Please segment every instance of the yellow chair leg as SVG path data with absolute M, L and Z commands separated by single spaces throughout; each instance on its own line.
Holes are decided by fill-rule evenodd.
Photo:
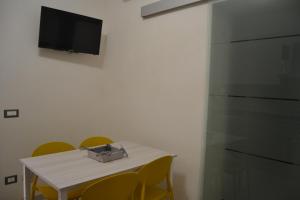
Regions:
M 169 172 L 167 176 L 167 187 L 169 194 L 169 198 L 170 200 L 174 200 L 174 196 L 173 189 L 171 181 L 171 172 Z
M 34 176 L 33 178 L 30 194 L 30 200 L 34 200 L 35 198 L 35 192 L 36 188 L 35 188 L 37 181 L 38 177 L 36 176 Z

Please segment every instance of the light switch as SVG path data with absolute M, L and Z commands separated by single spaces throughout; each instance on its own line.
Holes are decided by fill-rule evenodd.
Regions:
M 4 110 L 4 118 L 15 118 L 19 117 L 19 110 L 17 109 L 10 109 L 8 110 Z
M 17 183 L 17 175 L 11 175 L 13 176 L 9 176 L 5 177 L 5 185 L 14 184 L 12 183 Z

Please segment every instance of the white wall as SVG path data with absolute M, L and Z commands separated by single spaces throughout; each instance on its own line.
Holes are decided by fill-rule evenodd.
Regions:
M 105 62 L 106 76 L 108 85 L 104 101 L 106 115 L 104 129 L 118 139 L 131 140 L 167 150 L 178 154 L 174 164 L 176 200 L 197 200 L 202 187 L 199 182 L 202 165 L 202 159 L 204 136 L 207 90 L 209 27 L 209 5 L 205 4 L 183 9 L 146 19 L 140 18 L 140 7 L 155 0 L 121 0 L 119 1 L 106 1 L 107 10 L 110 11 L 107 17 L 110 28 L 108 32 L 106 58 Z
M 17 119 L 0 119 L 0 179 L 5 175 L 20 173 L 20 165 L 17 159 L 29 155 L 37 145 L 50 140 L 64 140 L 77 145 L 85 137 L 95 134 L 105 134 L 116 140 L 130 140 L 160 148 L 178 154 L 174 164 L 174 177 L 176 200 L 198 200 L 201 192 L 201 175 L 203 160 L 205 116 L 207 93 L 207 74 L 209 26 L 209 5 L 201 5 L 190 7 L 147 19 L 140 18 L 140 7 L 156 0 L 81 0 L 48 1 L 26 0 L 0 0 L 0 9 L 0 110 L 7 108 L 19 108 L 21 117 Z M 104 56 L 76 55 L 48 50 L 37 49 L 39 16 L 39 9 L 42 4 L 104 19 L 104 32 L 107 36 Z M 9 186 L 0 185 L 1 199 L 20 199 L 20 184 Z
M 0 0 L 0 7 L 0 101 L 0 174 L 0 200 L 21 200 L 21 178 L 18 185 L 4 186 L 4 176 L 18 173 L 20 179 L 21 171 L 21 166 L 18 159 L 23 157 L 30 156 L 33 149 L 42 143 L 55 140 L 64 140 L 76 145 L 86 136 L 102 133 L 101 116 L 102 116 L 101 105 L 104 70 L 102 57 L 87 55 L 72 55 L 63 52 L 48 50 L 42 50 L 38 48 L 38 38 L 40 11 L 40 6 L 45 5 L 82 14 L 105 19 L 103 1 L 95 0 L 53 0 L 49 1 L 33 0 Z M 3 109 L 16 108 L 20 109 L 20 119 L 3 119 Z M 105 24 L 104 33 L 107 28 Z

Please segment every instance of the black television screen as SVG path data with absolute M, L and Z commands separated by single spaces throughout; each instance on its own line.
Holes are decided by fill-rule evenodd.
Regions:
M 42 6 L 41 11 L 40 25 L 39 42 L 39 48 L 46 48 L 69 51 L 72 52 L 85 53 L 99 55 L 102 26 L 102 20 L 80 15 L 47 7 Z

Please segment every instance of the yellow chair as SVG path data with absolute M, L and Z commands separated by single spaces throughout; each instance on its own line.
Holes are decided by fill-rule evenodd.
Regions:
M 160 200 L 168 198 L 168 199 L 173 200 L 174 200 L 173 187 L 172 189 L 171 178 L 171 169 L 172 158 L 171 156 L 167 156 L 158 159 L 144 166 L 137 172 L 139 177 L 139 185 L 136 191 L 135 195 L 135 199 L 140 200 Z M 163 188 L 159 185 L 164 181 L 166 181 L 166 188 Z
M 85 140 L 80 144 L 80 148 L 86 148 L 94 146 L 104 145 L 105 144 L 110 144 L 114 142 L 110 139 L 105 137 L 99 136 L 97 137 L 92 137 L 88 138 Z
M 72 145 L 62 142 L 52 142 L 44 144 L 43 144 L 33 151 L 32 156 L 33 157 L 56 153 L 73 150 L 75 149 Z M 49 200 L 56 200 L 58 199 L 58 195 L 55 189 L 45 184 L 38 183 L 38 176 L 33 175 L 33 178 L 31 192 L 30 196 L 30 200 L 34 200 L 36 191 L 40 192 L 44 197 L 45 198 Z M 84 185 L 72 191 L 68 194 L 68 199 L 77 199 L 80 197 L 82 190 L 86 185 Z
M 81 200 L 126 200 L 133 199 L 134 192 L 136 187 L 138 183 L 138 177 L 136 173 L 130 172 L 128 173 L 124 173 L 107 177 L 87 187 L 83 192 L 81 196 Z

